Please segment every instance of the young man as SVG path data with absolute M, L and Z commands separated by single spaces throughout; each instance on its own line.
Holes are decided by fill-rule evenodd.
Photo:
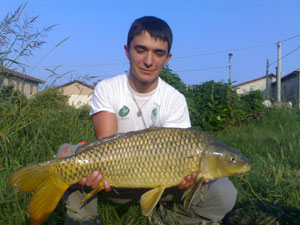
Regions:
M 159 78 L 160 73 L 171 57 L 172 33 L 167 23 L 158 18 L 149 16 L 137 19 L 132 24 L 128 34 L 127 45 L 124 46 L 125 53 L 130 63 L 130 68 L 128 73 L 99 82 L 95 88 L 90 110 L 97 139 L 102 138 L 115 134 L 153 127 L 177 127 L 186 128 L 191 127 L 187 104 L 184 96 L 175 89 Z M 185 189 L 194 184 L 196 175 L 191 173 L 177 186 L 166 190 L 153 217 L 154 222 L 162 221 L 167 224 L 173 224 L 177 221 L 181 224 L 192 224 L 204 221 L 214 221 L 221 220 L 227 212 L 231 210 L 235 202 L 236 190 L 228 179 L 220 179 L 212 181 L 205 185 L 204 201 L 201 201 L 199 192 L 191 207 L 191 212 L 185 212 L 180 199 Z M 68 201 L 73 211 L 68 210 L 67 215 L 74 221 L 79 218 L 92 221 L 97 216 L 97 202 L 96 198 L 80 209 L 79 204 L 82 198 L 81 192 L 77 191 L 72 193 Z M 145 190 L 141 189 L 117 189 L 118 194 L 112 190 L 108 182 L 104 180 L 105 191 L 100 192 L 101 196 L 113 202 L 122 204 L 129 203 L 137 203 Z M 102 175 L 96 171 L 89 176 L 81 179 L 80 184 L 96 188 L 102 180 Z M 177 209 L 175 213 L 173 213 L 175 200 Z M 89 224 L 85 220 L 84 224 Z

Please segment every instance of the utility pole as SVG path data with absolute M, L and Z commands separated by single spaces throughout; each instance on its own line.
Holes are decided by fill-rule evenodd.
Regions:
M 280 102 L 281 102 L 281 42 L 278 42 L 277 45 L 277 66 L 276 75 L 277 91 L 277 101 Z
M 269 99 L 269 59 L 267 59 L 266 70 L 266 99 Z
M 229 55 L 229 82 L 231 88 L 232 82 L 231 69 L 231 58 L 233 54 L 231 53 L 229 53 L 228 57 Z

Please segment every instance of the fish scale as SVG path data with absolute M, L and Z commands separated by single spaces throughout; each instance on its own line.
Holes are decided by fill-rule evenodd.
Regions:
M 154 130 L 146 134 L 140 132 L 136 135 L 131 135 L 111 141 L 106 142 L 74 157 L 62 159 L 57 168 L 57 173 L 68 183 L 78 182 L 81 177 L 87 176 L 96 170 L 103 174 L 104 179 L 108 180 L 110 184 L 114 186 L 131 187 L 145 187 L 150 188 L 159 185 L 173 186 L 181 179 L 192 172 L 196 172 L 199 168 L 199 161 L 197 156 L 200 152 L 201 142 L 195 143 L 195 134 L 178 129 L 174 129 L 167 132 L 162 129 L 160 130 Z M 194 150 L 198 143 L 198 150 Z M 185 151 L 182 150 L 184 146 Z
M 149 216 L 166 188 L 177 185 L 188 175 L 196 172 L 197 178 L 195 185 L 186 190 L 184 194 L 184 207 L 188 210 L 196 192 L 201 187 L 203 179 L 213 179 L 246 173 L 251 168 L 249 160 L 238 152 L 202 131 L 192 129 L 174 128 L 152 128 L 123 134 L 119 134 L 90 143 L 80 147 L 75 155 L 68 157 L 30 165 L 15 172 L 9 176 L 8 181 L 11 186 L 24 193 L 34 192 L 31 198 L 28 211 L 30 215 L 31 225 L 40 225 L 55 208 L 59 200 L 69 186 L 80 181 L 82 177 L 90 175 L 94 171 L 99 171 L 104 177 L 97 188 L 92 191 L 84 198 L 83 203 L 96 193 L 104 189 L 103 180 L 107 180 L 111 186 L 123 188 L 152 188 L 142 195 L 140 201 L 143 215 Z

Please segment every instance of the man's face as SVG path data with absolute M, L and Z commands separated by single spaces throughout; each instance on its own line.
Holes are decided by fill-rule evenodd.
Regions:
M 126 44 L 125 47 L 125 53 L 130 62 L 130 72 L 129 76 L 133 79 L 144 84 L 152 83 L 157 79 L 160 73 L 163 68 L 168 62 L 172 55 L 168 53 L 168 43 L 159 39 L 155 39 L 147 32 L 143 32 L 134 38 L 130 44 L 130 50 Z

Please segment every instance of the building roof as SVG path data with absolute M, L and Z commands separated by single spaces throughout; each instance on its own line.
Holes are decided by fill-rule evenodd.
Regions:
M 297 69 L 287 75 L 283 77 L 282 76 L 282 80 L 284 80 L 288 79 L 293 76 L 297 74 L 296 72 L 300 72 L 300 68 L 298 69 Z
M 78 83 L 89 88 L 94 89 L 94 87 L 85 83 L 85 82 L 79 80 L 75 80 L 70 82 L 69 82 L 65 84 L 58 86 L 55 87 L 58 88 L 62 88 L 66 86 L 68 86 L 75 83 Z
M 33 76 L 26 75 L 22 73 L 17 72 L 17 71 L 12 70 L 5 67 L 3 67 L 3 71 L 13 76 L 21 78 L 27 80 L 37 83 L 44 83 L 46 82 L 37 78 L 31 77 Z
M 239 87 L 239 86 L 251 83 L 262 79 L 266 79 L 266 76 L 261 76 L 263 77 L 256 78 L 252 80 L 247 81 L 233 86 L 231 87 L 234 88 Z M 269 73 L 269 77 L 277 77 L 275 75 L 271 73 L 270 75 Z

